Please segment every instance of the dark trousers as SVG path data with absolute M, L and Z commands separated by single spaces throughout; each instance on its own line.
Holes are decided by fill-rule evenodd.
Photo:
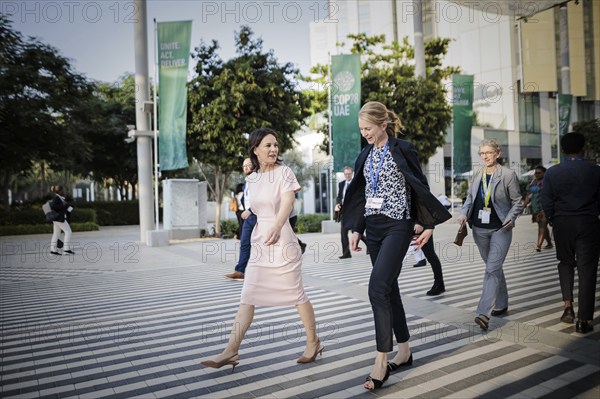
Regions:
M 574 270 L 577 266 L 579 291 L 578 300 L 578 320 L 592 320 L 595 306 L 595 294 L 600 246 L 600 222 L 596 216 L 556 216 L 553 223 L 557 257 L 559 261 L 558 268 L 559 277 L 563 300 L 573 301 L 574 275 Z
M 238 223 L 238 229 L 236 230 L 236 234 L 238 239 L 241 239 L 242 225 L 243 227 L 244 220 L 241 216 L 243 212 L 244 211 L 239 210 L 235 212 Z
M 295 233 L 297 232 L 296 228 L 297 220 L 297 216 L 292 216 L 294 217 L 289 218 L 289 222 L 292 229 Z M 304 244 L 303 243 L 297 236 L 297 240 L 300 245 Z
M 368 293 L 374 316 L 377 351 L 382 352 L 391 352 L 393 348 L 393 341 L 392 334 L 394 334 L 398 343 L 407 342 L 410 337 L 407 325 L 405 313 L 401 299 L 398 284 L 398 279 L 402 265 L 402 260 L 406 254 L 412 237 L 414 224 L 413 220 L 395 220 L 383 215 L 374 215 L 366 217 L 367 244 L 373 267 L 369 282 Z
M 427 243 L 421 248 L 428 262 L 430 263 L 432 271 L 434 275 L 434 282 L 442 284 L 445 282 L 443 281 L 442 266 L 440 261 L 435 251 L 433 236 L 431 236 Z
M 254 228 L 257 222 L 257 216 L 254 214 L 250 214 L 247 219 L 245 219 L 242 225 L 242 230 L 240 240 L 240 254 L 238 263 L 235 267 L 235 270 L 242 273 L 245 273 L 245 270 L 250 257 L 251 245 L 251 235 Z

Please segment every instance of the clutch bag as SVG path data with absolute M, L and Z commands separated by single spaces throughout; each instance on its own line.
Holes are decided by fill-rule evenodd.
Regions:
M 468 234 L 466 223 L 465 223 L 460 226 L 454 241 L 454 244 L 458 246 L 462 246 L 464 239 Z

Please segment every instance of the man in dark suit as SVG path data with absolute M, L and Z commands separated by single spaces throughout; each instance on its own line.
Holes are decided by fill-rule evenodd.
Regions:
M 345 166 L 343 171 L 345 179 L 338 184 L 338 193 L 336 199 L 335 212 L 339 215 L 341 212 L 346 191 L 347 190 L 354 175 L 353 170 L 350 166 Z M 349 247 L 349 241 L 348 234 L 352 227 L 352 226 L 344 222 L 344 220 L 341 216 L 337 218 L 341 224 L 340 228 L 341 232 L 342 256 L 338 257 L 341 259 L 351 258 L 351 253 Z M 366 241 L 363 236 L 362 240 L 366 246 Z
M 568 133 L 561 138 L 561 151 L 565 156 L 561 163 L 548 169 L 544 177 L 541 198 L 541 204 L 546 217 L 553 229 L 556 247 L 556 256 L 559 261 L 558 268 L 559 279 L 564 303 L 564 311 L 560 321 L 572 324 L 575 320 L 575 313 L 573 307 L 574 272 L 577 267 L 579 292 L 577 301 L 578 307 L 576 326 L 576 332 L 584 334 L 593 331 L 592 323 L 595 305 L 596 286 L 600 244 L 600 167 L 583 159 L 583 151 L 585 140 L 584 135 L 577 133 Z

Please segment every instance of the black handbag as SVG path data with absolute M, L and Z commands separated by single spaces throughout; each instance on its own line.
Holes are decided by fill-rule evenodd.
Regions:
M 56 211 L 52 210 L 50 212 L 46 213 L 46 221 L 48 222 L 52 222 L 56 221 L 60 218 L 60 214 Z

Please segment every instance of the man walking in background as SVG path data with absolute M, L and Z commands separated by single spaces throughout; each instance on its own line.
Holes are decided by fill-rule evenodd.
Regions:
M 564 311 L 560 321 L 573 324 L 575 318 L 573 307 L 574 271 L 577 267 L 579 291 L 576 332 L 584 334 L 593 331 L 592 323 L 595 304 L 595 295 L 600 246 L 600 166 L 584 161 L 583 152 L 585 141 L 584 135 L 577 133 L 568 133 L 561 138 L 560 147 L 565 156 L 561 163 L 548 169 L 544 177 L 544 187 L 541 194 L 541 204 L 547 219 L 553 227 L 558 263 L 559 278 L 564 304 Z

